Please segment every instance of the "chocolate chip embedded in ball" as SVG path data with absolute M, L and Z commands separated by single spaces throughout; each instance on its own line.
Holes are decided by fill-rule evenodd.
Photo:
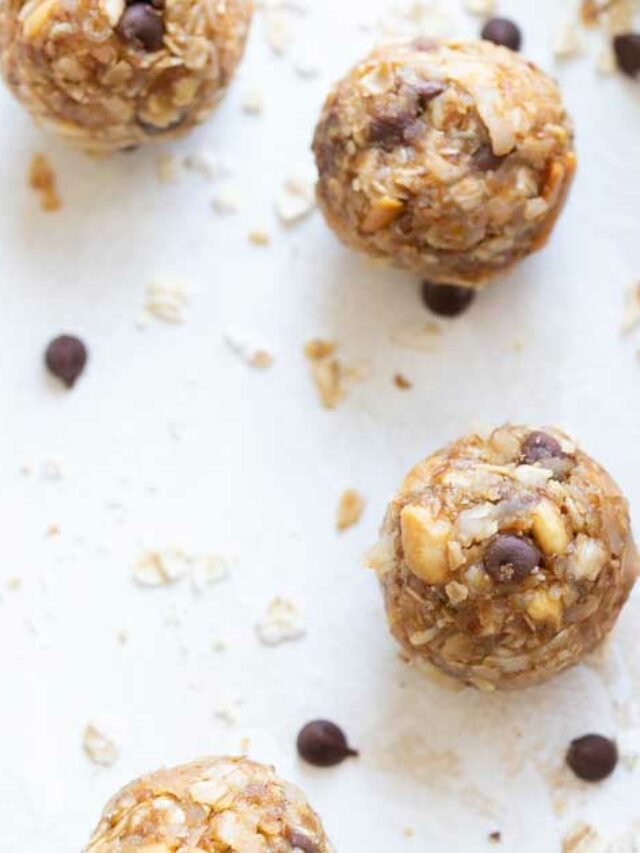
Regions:
M 618 750 L 615 741 L 596 734 L 589 734 L 572 741 L 566 756 L 566 762 L 570 768 L 580 779 L 591 782 L 601 781 L 609 776 L 616 767 L 618 760 Z
M 335 724 L 325 720 L 315 720 L 305 725 L 301 730 L 297 739 L 297 749 L 301 758 L 313 765 L 320 767 L 328 767 L 337 765 L 348 757 L 355 757 L 359 753 L 350 747 L 343 731 Z
M 288 841 L 295 850 L 299 850 L 303 853 L 320 853 L 320 850 L 316 843 L 307 836 L 297 831 L 291 831 L 288 836 Z
M 422 287 L 422 298 L 425 305 L 436 315 L 446 317 L 456 317 L 468 309 L 475 299 L 476 291 L 471 288 L 463 287 L 456 285 L 440 284 L 424 281 Z
M 618 66 L 621 71 L 631 77 L 635 77 L 640 71 L 640 34 L 634 33 L 625 33 L 615 37 L 613 44 Z
M 500 46 L 506 47 L 514 51 L 518 51 L 521 47 L 522 41 L 521 31 L 517 25 L 509 19 L 501 18 L 493 18 L 486 23 L 482 30 L 481 35 L 482 38 Z
M 562 458 L 564 455 L 560 443 L 553 437 L 541 431 L 536 431 L 529 434 L 522 445 L 522 450 L 523 460 L 528 464 L 533 464 L 545 459 L 556 458 Z
M 149 52 L 154 52 L 162 48 L 164 36 L 164 24 L 161 16 L 154 8 L 146 3 L 139 2 L 126 8 L 118 24 L 117 29 L 121 37 L 135 46 Z
M 88 355 L 86 346 L 79 338 L 69 335 L 61 335 L 53 340 L 48 346 L 45 353 L 45 363 L 50 372 L 59 379 L 69 388 L 73 386 L 83 371 L 87 363 Z
M 541 562 L 541 554 L 539 550 L 530 540 L 511 534 L 500 534 L 494 538 L 487 548 L 484 558 L 484 568 L 494 581 L 501 583 L 517 582 L 522 580 L 530 574 Z

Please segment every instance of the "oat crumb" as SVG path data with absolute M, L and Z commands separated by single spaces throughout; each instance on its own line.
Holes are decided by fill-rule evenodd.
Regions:
M 275 203 L 276 211 L 281 221 L 287 225 L 296 224 L 311 214 L 315 207 L 315 188 L 311 182 L 297 178 L 289 178 L 283 184 L 277 193 Z
M 83 749 L 90 760 L 95 764 L 105 767 L 109 767 L 115 763 L 118 758 L 120 753 L 120 749 L 116 741 L 111 733 L 106 731 L 105 725 L 91 720 L 87 725 L 84 731 L 83 738 Z
M 145 308 L 148 313 L 168 323 L 179 324 L 186 320 L 189 301 L 189 293 L 186 284 L 181 281 L 159 280 L 149 284 L 147 288 Z
M 274 646 L 302 638 L 306 633 L 306 628 L 302 613 L 294 603 L 288 599 L 277 597 L 269 603 L 264 617 L 255 627 L 256 633 L 261 643 L 268 646 Z
M 496 12 L 496 0 L 465 0 L 464 6 L 466 11 L 470 14 L 482 17 L 490 17 Z
M 175 156 L 171 153 L 161 153 L 156 160 L 156 171 L 159 182 L 166 184 L 171 183 L 177 180 L 177 165 Z
M 262 113 L 264 108 L 264 102 L 262 93 L 258 88 L 253 88 L 246 91 L 242 99 L 242 109 L 246 114 L 253 115 L 258 115 Z
M 248 239 L 253 245 L 264 247 L 269 245 L 271 240 L 268 232 L 264 230 L 260 229 L 252 229 L 248 234 Z
M 38 153 L 33 156 L 30 167 L 29 174 L 29 184 L 40 196 L 40 201 L 42 210 L 48 212 L 53 212 L 58 210 L 63 206 L 57 190 L 57 186 L 56 175 L 48 159 L 44 154 Z
M 336 520 L 336 524 L 338 531 L 343 531 L 355 525 L 361 519 L 365 506 L 365 501 L 361 494 L 353 489 L 347 489 L 341 496 L 338 505 Z
M 402 390 L 408 390 L 413 388 L 413 384 L 407 377 L 400 373 L 396 373 L 393 379 L 395 386 Z

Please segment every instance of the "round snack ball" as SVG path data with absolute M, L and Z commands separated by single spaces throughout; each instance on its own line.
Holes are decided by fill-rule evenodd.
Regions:
M 194 851 L 221 853 L 332 853 L 333 849 L 319 819 L 298 788 L 279 779 L 272 768 L 241 758 L 220 757 L 203 759 L 183 766 L 156 772 L 138 779 L 121 790 L 106 806 L 102 817 L 84 853 L 130 853 L 134 850 L 167 853 Z
M 71 4 L 54 0 L 4 0 L 0 5 L 0 66 L 11 89 L 40 125 L 50 128 L 76 146 L 95 154 L 130 148 L 149 141 L 175 138 L 203 120 L 222 98 L 243 52 L 252 12 L 252 0 L 157 0 L 153 3 L 118 0 L 77 0 Z
M 474 686 L 483 690 L 524 687 L 545 680 L 581 660 L 610 632 L 638 574 L 638 557 L 632 537 L 627 502 L 610 476 L 559 430 L 507 425 L 485 435 L 471 434 L 422 461 L 409 473 L 388 509 L 379 541 L 369 560 L 380 576 L 391 631 L 410 657 L 447 681 Z
M 555 83 L 535 66 L 508 49 L 483 41 L 437 43 L 423 40 L 386 46 L 374 51 L 333 88 L 324 105 L 313 144 L 319 173 L 318 198 L 328 223 L 347 245 L 409 270 L 433 282 L 480 287 L 544 244 L 563 206 L 576 167 L 572 126 Z

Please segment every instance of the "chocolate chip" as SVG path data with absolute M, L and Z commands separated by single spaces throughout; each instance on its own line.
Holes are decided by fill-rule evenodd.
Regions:
M 496 171 L 507 157 L 505 156 L 499 156 L 494 154 L 490 144 L 485 144 L 480 147 L 472 156 L 474 166 L 482 171 Z
M 583 780 L 593 782 L 601 781 L 609 776 L 616 767 L 618 760 L 618 750 L 615 742 L 603 736 L 595 734 L 589 734 L 572 741 L 566 756 L 566 762 L 575 775 Z
M 419 36 L 413 40 L 412 44 L 415 50 L 422 52 L 433 52 L 437 50 L 439 46 L 438 41 L 427 36 Z
M 161 15 L 146 3 L 139 2 L 126 8 L 118 24 L 117 29 L 121 37 L 135 46 L 149 52 L 157 51 L 162 47 L 164 35 L 164 25 Z
M 425 109 L 429 102 L 442 94 L 446 90 L 446 86 L 442 83 L 437 81 L 428 81 L 424 80 L 410 85 L 417 96 L 418 104 L 421 110 Z
M 504 583 L 521 581 L 541 563 L 541 554 L 537 547 L 530 540 L 511 534 L 500 534 L 495 537 L 486 550 L 484 558 L 484 567 L 487 573 L 497 582 Z
M 640 71 L 640 34 L 634 33 L 625 33 L 615 37 L 613 44 L 618 66 L 622 72 L 631 77 L 635 77 Z
M 534 431 L 528 435 L 522 445 L 522 449 L 523 461 L 530 465 L 545 459 L 556 458 L 562 458 L 564 455 L 561 446 L 557 440 L 551 436 L 541 431 Z
M 500 46 L 506 47 L 514 51 L 518 51 L 521 47 L 522 39 L 521 33 L 519 28 L 515 23 L 508 19 L 502 18 L 493 18 L 486 23 L 483 28 L 481 34 L 482 38 Z
M 369 127 L 368 141 L 372 144 L 380 147 L 386 150 L 389 150 L 405 142 L 405 134 L 408 128 L 414 121 L 414 116 L 407 112 L 400 112 L 377 116 L 373 119 Z
M 349 747 L 345 734 L 337 725 L 325 720 L 315 720 L 305 725 L 300 732 L 297 739 L 297 747 L 300 757 L 311 764 L 320 767 L 330 767 L 338 764 L 348 757 L 357 756 L 358 752 Z
M 492 831 L 489 835 L 488 837 L 491 842 L 496 843 L 500 843 L 502 839 L 502 833 L 499 831 Z
M 53 340 L 48 346 L 45 353 L 45 363 L 51 373 L 58 378 L 70 389 L 84 370 L 88 357 L 88 353 L 85 345 L 79 338 L 69 335 L 61 335 Z
M 297 831 L 290 831 L 288 835 L 288 840 L 294 850 L 299 850 L 304 852 L 302 853 L 320 853 L 320 849 L 317 844 L 305 835 Z
M 454 285 L 440 284 L 424 281 L 422 287 L 422 298 L 427 308 L 437 315 L 445 317 L 454 317 L 459 315 L 469 308 L 477 295 L 474 289 Z

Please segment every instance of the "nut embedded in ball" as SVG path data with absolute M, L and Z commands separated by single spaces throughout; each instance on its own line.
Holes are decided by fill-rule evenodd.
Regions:
M 348 246 L 413 272 L 435 284 L 481 287 L 542 246 L 551 233 L 571 185 L 576 163 L 572 125 L 557 86 L 548 76 L 514 52 L 486 41 L 394 44 L 377 49 L 350 71 L 328 95 L 316 129 L 313 146 L 318 169 L 318 200 L 328 224 Z
M 507 425 L 486 434 L 471 434 L 432 455 L 410 471 L 388 508 L 379 543 L 370 553 L 370 563 L 380 577 L 391 631 L 414 662 L 451 680 L 487 691 L 521 687 L 544 681 L 584 658 L 611 631 L 638 575 L 638 557 L 631 533 L 627 503 L 609 474 L 560 431 L 549 427 L 542 432 L 525 426 Z

